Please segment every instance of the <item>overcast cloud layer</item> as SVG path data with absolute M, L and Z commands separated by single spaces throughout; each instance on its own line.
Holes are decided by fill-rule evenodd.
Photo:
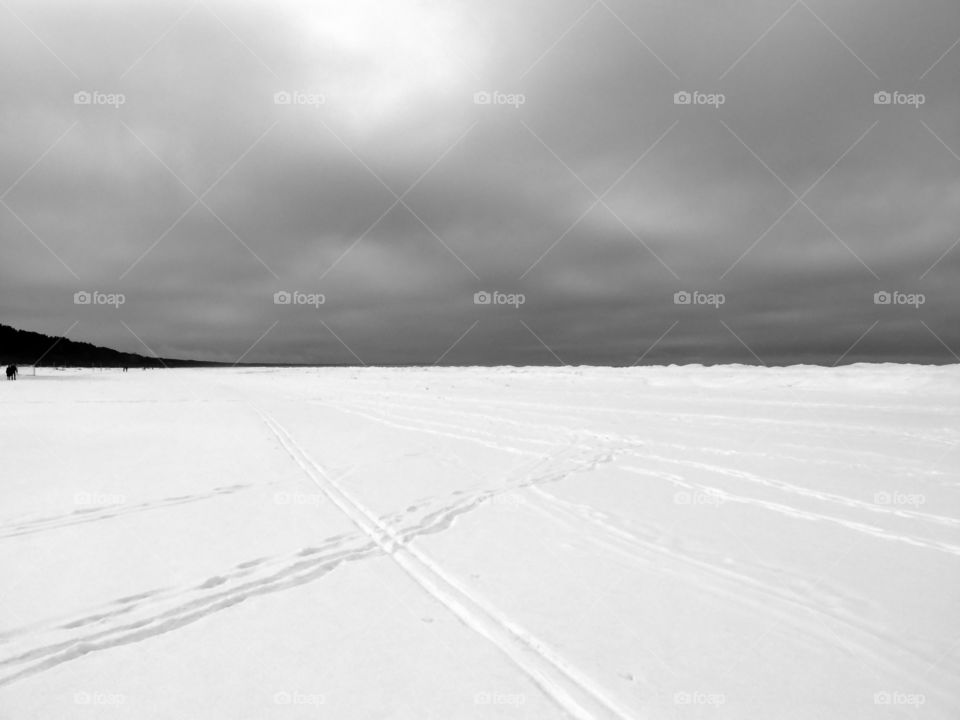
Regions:
M 960 5 L 954 0 L 811 0 L 717 1 L 555 0 L 268 2 L 48 2 L 5 0 L 0 5 L 0 323 L 134 351 L 221 361 L 395 364 L 762 362 L 955 361 L 960 349 L 957 276 L 960 269 Z M 122 293 L 123 305 L 75 304 L 75 292 Z M 290 304 L 276 304 L 277 292 L 299 292 Z M 475 292 L 504 293 L 478 305 Z

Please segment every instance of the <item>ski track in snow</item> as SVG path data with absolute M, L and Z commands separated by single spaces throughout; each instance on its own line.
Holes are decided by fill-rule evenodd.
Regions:
M 276 420 L 265 414 L 264 420 L 297 463 L 329 499 L 339 508 L 419 585 L 469 627 L 493 643 L 520 668 L 556 703 L 575 718 L 618 718 L 628 720 L 636 716 L 624 708 L 591 678 L 575 667 L 557 651 L 538 639 L 448 574 L 426 555 L 400 536 L 368 509 L 343 490 L 306 452 Z
M 180 587 L 154 589 L 135 593 L 77 615 L 20 628 L 0 634 L 0 649 L 7 654 L 0 659 L 0 687 L 91 653 L 144 640 L 182 627 L 257 596 L 283 591 L 319 579 L 344 562 L 354 562 L 383 555 L 383 549 L 360 532 L 334 536 L 315 546 L 309 546 L 287 556 L 259 557 L 244 561 L 206 579 Z M 398 525 L 395 533 L 405 543 L 421 535 L 439 533 L 449 528 L 457 517 L 485 504 L 495 491 L 481 491 L 457 497 L 452 503 Z M 419 508 L 413 508 L 411 512 L 393 513 L 388 517 L 397 523 Z
M 629 566 L 660 572 L 831 646 L 839 642 L 872 665 L 920 686 L 932 682 L 921 669 L 941 663 L 940 673 L 960 674 L 960 662 L 911 647 L 863 618 L 864 598 L 851 597 L 823 582 L 747 559 L 725 565 L 706 548 L 682 542 L 662 529 L 636 524 L 594 507 L 564 499 L 547 486 L 603 466 L 802 522 L 826 523 L 850 532 L 928 552 L 960 557 L 960 546 L 928 535 L 956 532 L 959 518 L 900 507 L 883 506 L 731 466 L 729 462 L 745 458 L 870 470 L 863 457 L 873 457 L 888 470 L 950 487 L 938 479 L 951 473 L 904 463 L 905 457 L 855 450 L 858 462 L 677 442 L 586 427 L 583 414 L 628 415 L 703 435 L 732 423 L 800 429 L 812 443 L 792 445 L 809 454 L 814 442 L 844 433 L 853 438 L 881 437 L 938 448 L 957 442 L 958 433 L 937 428 L 925 433 L 844 423 L 831 427 L 810 421 L 489 399 L 462 395 L 432 403 L 413 393 L 353 391 L 308 402 L 400 431 L 472 444 L 519 459 L 510 471 L 482 478 L 452 450 L 431 448 L 430 459 L 473 479 L 475 486 L 459 484 L 453 492 L 416 498 L 403 509 L 377 515 L 324 469 L 274 416 L 244 400 L 230 401 L 252 409 L 305 476 L 358 528 L 284 555 L 251 558 L 188 585 L 144 590 L 73 615 L 37 623 L 0 634 L 0 688 L 88 655 L 169 633 L 257 597 L 285 591 L 322 578 L 343 564 L 378 558 L 393 561 L 419 587 L 472 630 L 493 644 L 566 713 L 575 718 L 638 718 L 608 687 L 584 670 L 546 637 L 536 636 L 418 548 L 417 538 L 447 531 L 463 516 L 486 507 L 500 495 L 515 492 L 523 512 L 564 529 L 579 543 L 595 546 Z M 80 524 L 127 519 L 139 513 L 231 495 L 255 486 L 237 483 L 190 495 L 167 497 L 136 504 L 88 508 L 55 516 L 14 518 L 0 524 L 0 539 L 54 531 Z M 959 417 L 948 408 L 875 406 L 877 413 L 907 410 Z M 865 407 L 835 403 L 799 403 L 801 407 L 861 410 Z M 743 399 L 742 405 L 793 408 L 789 403 Z M 883 519 L 894 520 L 909 531 L 895 532 L 872 523 Z M 749 491 L 768 491 L 771 495 L 756 497 Z M 804 508 L 789 504 L 800 500 L 809 501 Z M 914 660 L 904 667 L 904 654 Z
M 0 659 L 0 687 L 37 674 L 90 653 L 141 641 L 178 629 L 257 596 L 283 591 L 321 578 L 341 564 L 389 554 L 421 535 L 438 533 L 448 529 L 459 516 L 483 505 L 501 491 L 487 489 L 465 494 L 457 490 L 453 502 L 405 522 L 399 522 L 427 505 L 415 506 L 379 519 L 363 510 L 364 525 L 358 524 L 361 533 L 332 537 L 318 547 L 307 547 L 289 557 L 257 558 L 239 564 L 204 581 L 177 588 L 163 588 L 137 593 L 71 618 L 62 618 L 57 622 L 23 628 L 0 635 L 0 648 L 9 654 Z M 310 478 L 316 480 L 317 467 L 275 420 L 264 418 L 264 422 Z M 550 695 L 578 717 L 626 717 L 596 710 L 584 715 L 580 704 L 590 706 L 590 701 L 569 696 L 565 690 L 554 688 Z M 139 504 L 116 516 L 225 494 L 223 488 L 218 491 Z M 38 519 L 31 531 L 53 530 L 75 524 L 71 514 Z M 556 481 L 570 475 L 570 470 L 549 471 L 524 483 Z M 530 676 L 542 683 L 556 682 L 541 668 L 534 668 Z M 431 585 L 451 582 L 440 577 L 414 578 Z M 503 635 L 503 630 L 483 628 L 484 634 Z M 530 637 L 523 642 L 550 652 Z M 542 457 L 529 471 L 545 464 Z M 95 515 L 90 521 L 115 517 Z M 371 536 L 369 523 L 378 529 Z M 231 492 L 248 486 L 231 486 Z M 504 641 L 498 636 L 495 645 Z M 445 597 L 443 589 L 435 591 Z M 355 513 L 347 516 L 356 521 Z

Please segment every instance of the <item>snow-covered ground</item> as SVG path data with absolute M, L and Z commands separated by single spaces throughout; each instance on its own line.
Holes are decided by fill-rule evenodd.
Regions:
M 960 702 L 960 367 L 860 366 L 839 368 L 295 369 L 52 371 L 0 385 L 0 718 L 408 719 L 513 718 L 957 718 Z

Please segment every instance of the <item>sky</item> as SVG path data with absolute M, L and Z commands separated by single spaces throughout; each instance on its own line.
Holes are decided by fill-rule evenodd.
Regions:
M 401 364 L 577 364 L 947 362 L 960 361 L 960 122 L 960 5 L 954 0 L 658 0 L 238 1 L 100 2 L 1 0 L 0 19 L 0 323 L 145 354 L 227 362 Z

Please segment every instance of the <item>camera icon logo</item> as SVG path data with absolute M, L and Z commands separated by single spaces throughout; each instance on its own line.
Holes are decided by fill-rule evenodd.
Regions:
M 79 305 L 90 305 L 92 302 L 92 296 L 90 292 L 84 291 L 79 291 L 74 294 L 73 298 L 74 304 Z
M 679 305 L 690 305 L 692 300 L 691 293 L 684 291 L 678 291 L 673 295 L 674 304 Z
M 474 104 L 479 105 L 488 105 L 492 103 L 492 94 L 487 91 L 479 91 L 474 93 L 473 98 Z
M 681 91 L 674 94 L 673 99 L 675 105 L 687 105 L 692 104 L 692 94 L 687 91 Z
M 892 301 L 892 296 L 890 292 L 884 291 L 879 291 L 874 294 L 873 300 L 875 305 L 890 305 Z
M 79 105 L 87 105 L 91 104 L 92 100 L 92 94 L 87 91 L 79 91 L 73 94 L 73 98 L 74 104 Z
M 274 93 L 273 98 L 275 105 L 290 105 L 292 102 L 292 97 L 290 93 L 286 91 L 282 91 Z
M 474 305 L 489 305 L 492 301 L 492 297 L 490 293 L 486 291 L 481 291 L 474 294 Z
M 892 97 L 891 93 L 884 91 L 879 91 L 874 94 L 874 105 L 890 105 L 892 102 Z
M 287 291 L 277 291 L 273 296 L 274 304 L 279 305 L 290 305 L 292 301 L 292 294 Z

